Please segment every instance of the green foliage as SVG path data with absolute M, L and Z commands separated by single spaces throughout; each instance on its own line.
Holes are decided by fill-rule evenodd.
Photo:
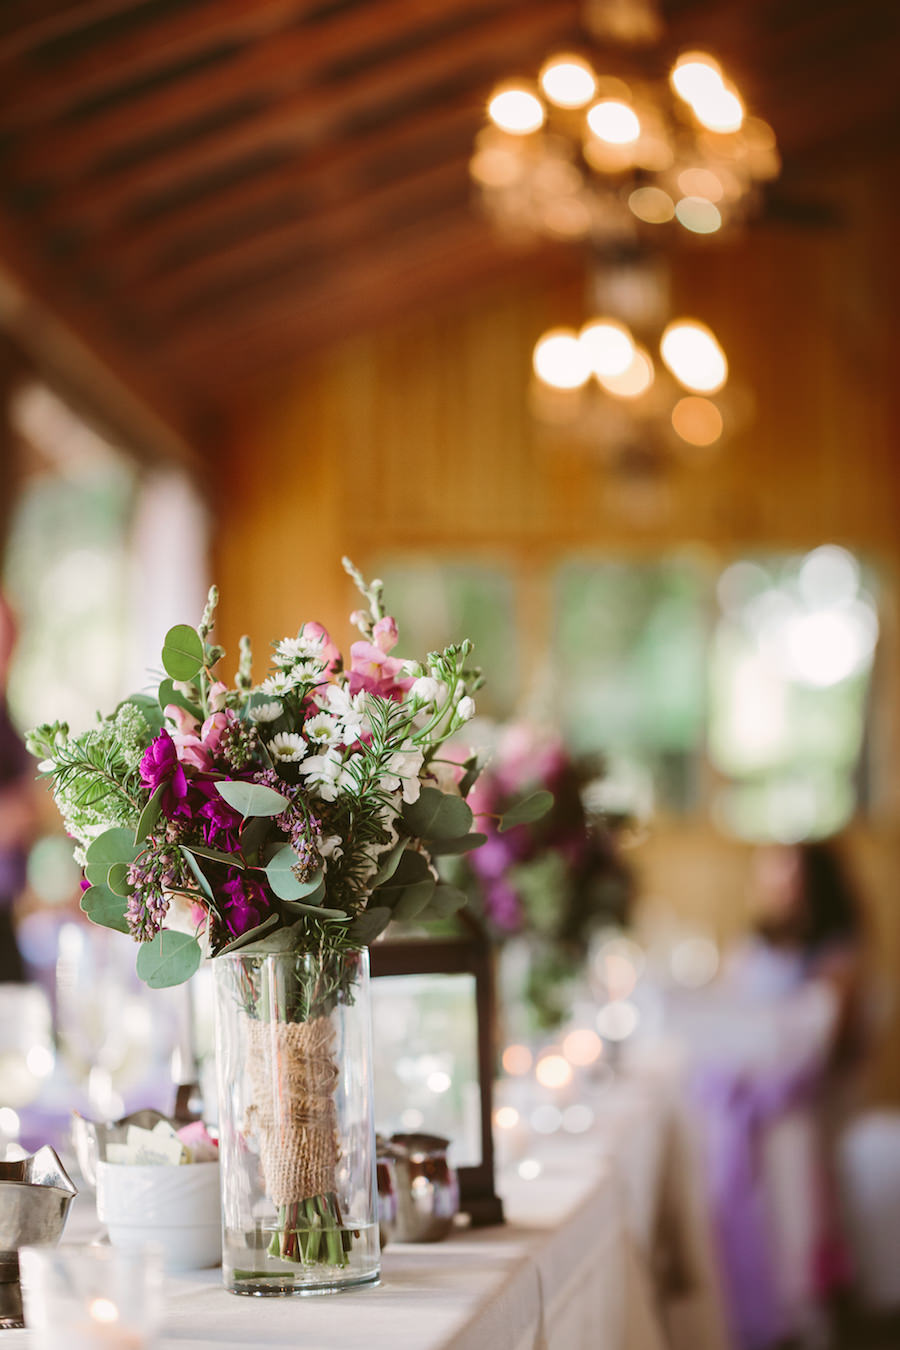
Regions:
M 319 868 L 311 877 L 301 879 L 296 872 L 301 861 L 290 844 L 283 844 L 277 848 L 266 864 L 265 871 L 269 885 L 276 896 L 284 900 L 299 900 L 306 897 L 308 903 L 313 903 L 311 896 L 319 890 L 324 896 L 324 878 L 323 869 Z
M 87 879 L 93 884 L 106 884 L 110 869 L 117 863 L 129 864 L 134 861 L 140 850 L 134 843 L 131 831 L 123 827 L 112 827 L 92 841 L 87 850 L 85 871 Z
M 215 784 L 216 789 L 224 801 L 243 816 L 270 817 L 283 813 L 290 804 L 288 798 L 271 788 L 264 785 L 237 780 L 224 780 Z
M 137 974 L 151 988 L 169 987 L 183 983 L 193 975 L 199 966 L 202 952 L 197 939 L 188 934 L 162 929 L 151 941 L 141 944 L 137 959 Z
M 91 922 L 126 934 L 130 931 L 125 915 L 127 902 L 104 885 L 93 885 L 81 895 L 80 907 Z
M 553 793 L 545 789 L 540 789 L 523 798 L 503 814 L 497 829 L 501 833 L 521 825 L 535 823 L 550 811 L 554 803 Z
M 204 660 L 204 648 L 202 640 L 196 630 L 188 625 L 182 624 L 171 628 L 166 635 L 162 651 L 162 662 L 167 674 L 174 680 L 181 682 L 192 680 L 201 670 Z
M 435 788 L 423 787 L 416 802 L 404 805 L 401 818 L 405 829 L 410 836 L 431 840 L 455 839 L 466 834 L 470 829 L 473 819 L 472 812 L 468 805 L 458 796 L 444 793 Z
M 135 844 L 140 844 L 152 832 L 160 816 L 162 807 L 162 798 L 166 788 L 166 784 L 162 783 L 154 791 L 140 815 L 135 829 L 134 840 Z

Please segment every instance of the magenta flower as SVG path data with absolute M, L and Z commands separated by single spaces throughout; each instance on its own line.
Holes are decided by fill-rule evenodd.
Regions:
M 167 816 L 171 815 L 186 796 L 188 790 L 187 781 L 172 738 L 164 728 L 146 749 L 139 766 L 142 782 L 151 795 L 162 785 L 166 785 L 162 798 L 162 810 Z
M 263 922 L 268 909 L 268 903 L 263 887 L 258 883 L 244 876 L 239 871 L 229 869 L 229 877 L 220 888 L 220 892 L 226 897 L 221 906 L 222 921 L 228 933 L 233 937 L 238 937 Z

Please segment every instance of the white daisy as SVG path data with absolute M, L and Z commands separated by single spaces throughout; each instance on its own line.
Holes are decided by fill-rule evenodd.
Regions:
M 283 713 L 283 704 L 277 700 L 273 700 L 253 706 L 249 712 L 250 719 L 255 723 L 269 723 L 275 721 Z
M 302 736 L 298 733 L 278 732 L 267 743 L 267 748 L 272 757 L 283 762 L 296 762 L 302 760 L 306 754 L 307 746 Z
M 276 644 L 275 655 L 274 659 L 276 664 L 282 667 L 289 667 L 300 661 L 320 660 L 324 641 L 324 635 L 308 636 L 301 634 L 294 638 L 285 638 Z
M 308 742 L 314 745 L 329 748 L 341 744 L 342 738 L 341 725 L 340 720 L 328 713 L 322 712 L 310 718 L 304 723 L 303 731 Z
M 263 680 L 259 687 L 260 692 L 277 697 L 284 696 L 292 690 L 295 681 L 285 672 L 279 671 Z

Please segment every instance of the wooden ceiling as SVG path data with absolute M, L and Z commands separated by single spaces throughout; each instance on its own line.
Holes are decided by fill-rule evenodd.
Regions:
M 536 260 L 505 251 L 473 207 L 466 164 L 488 93 L 498 78 L 534 71 L 552 49 L 584 41 L 579 0 L 30 0 L 6 0 L 0 11 L 0 323 L 41 333 L 58 320 L 85 356 L 116 373 L 128 395 L 190 439 L 199 415 L 226 406 L 234 388 L 353 330 L 478 287 L 503 272 L 532 269 Z M 672 45 L 707 45 L 729 63 L 754 108 L 774 124 L 786 160 L 782 194 L 805 173 L 896 147 L 899 133 L 900 6 L 893 0 L 670 0 L 663 6 Z M 554 266 L 560 251 L 544 249 L 536 264 Z

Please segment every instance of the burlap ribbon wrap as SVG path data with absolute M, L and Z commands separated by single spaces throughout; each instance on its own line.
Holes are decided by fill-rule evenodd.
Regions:
M 335 1093 L 339 1070 L 334 1055 L 335 1032 L 328 1018 L 316 1018 L 304 1023 L 267 1022 L 247 1018 L 248 1069 L 254 1098 L 246 1113 L 246 1133 L 257 1133 L 260 1144 L 260 1162 L 267 1197 L 279 1207 L 334 1192 L 339 1154 Z

